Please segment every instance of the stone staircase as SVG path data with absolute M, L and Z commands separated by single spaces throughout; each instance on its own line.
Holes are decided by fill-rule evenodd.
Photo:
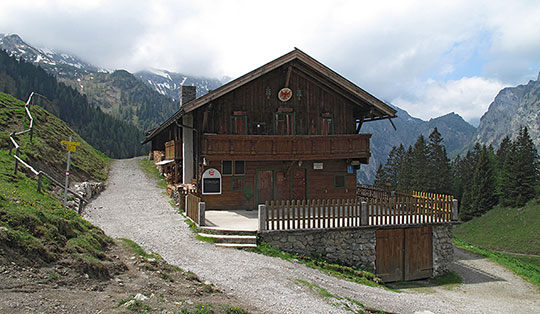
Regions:
M 200 227 L 201 231 L 198 235 L 202 237 L 214 239 L 215 245 L 219 247 L 240 248 L 251 248 L 257 247 L 257 240 L 256 231 L 238 230 L 231 230 L 213 227 Z

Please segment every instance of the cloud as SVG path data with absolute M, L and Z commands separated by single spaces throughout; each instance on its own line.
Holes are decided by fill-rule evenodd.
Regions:
M 111 69 L 122 68 L 132 71 L 148 68 L 161 68 L 193 75 L 237 77 L 297 47 L 304 51 L 381 99 L 398 100 L 403 108 L 426 118 L 432 117 L 423 112 L 439 113 L 444 107 L 417 109 L 416 104 L 440 104 L 445 99 L 454 99 L 459 83 L 473 85 L 461 87 L 468 96 L 455 102 L 460 109 L 450 110 L 480 117 L 486 107 L 487 94 L 480 100 L 473 97 L 473 89 L 481 94 L 491 92 L 498 85 L 516 85 L 536 78 L 540 67 L 540 5 L 538 1 L 517 0 L 510 2 L 505 0 L 401 1 L 377 1 L 373 2 L 340 0 L 326 2 L 278 0 L 267 2 L 242 0 L 172 1 L 118 0 L 114 1 L 18 0 L 0 2 L 0 31 L 17 33 L 31 44 L 73 53 L 94 64 Z M 436 97 L 430 94 L 431 89 L 437 91 Z M 471 100 L 466 110 L 465 99 Z
M 415 83 L 419 87 L 413 95 L 409 95 L 405 98 L 399 98 L 392 100 L 392 103 L 402 108 L 406 108 L 411 115 L 427 120 L 433 117 L 437 117 L 454 111 L 468 121 L 474 120 L 485 112 L 497 94 L 504 86 L 500 81 L 475 77 L 466 77 L 459 80 L 452 80 L 445 82 L 441 82 L 430 80 Z

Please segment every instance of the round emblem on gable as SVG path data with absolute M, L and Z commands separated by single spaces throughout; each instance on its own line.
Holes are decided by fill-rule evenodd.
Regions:
M 290 88 L 282 88 L 278 93 L 278 97 L 280 101 L 285 102 L 291 99 L 292 97 L 293 92 L 292 91 Z

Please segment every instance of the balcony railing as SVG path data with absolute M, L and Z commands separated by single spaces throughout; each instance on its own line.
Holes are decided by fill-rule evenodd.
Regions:
M 363 159 L 365 163 L 370 156 L 370 150 L 369 141 L 372 134 L 355 134 L 318 136 L 276 136 L 254 135 L 228 135 L 204 134 L 202 142 L 202 153 L 205 158 L 209 160 L 239 159 L 246 160 L 309 160 L 332 159 L 344 159 L 348 158 Z

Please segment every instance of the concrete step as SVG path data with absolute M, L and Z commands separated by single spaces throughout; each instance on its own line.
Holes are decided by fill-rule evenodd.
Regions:
M 237 230 L 224 228 L 216 227 L 212 227 L 202 226 L 198 228 L 204 233 L 211 234 L 233 235 L 249 235 L 256 236 L 257 232 L 256 230 Z
M 216 240 L 216 243 L 240 244 L 252 244 L 256 245 L 257 241 L 257 237 L 254 235 L 241 235 L 221 234 L 199 233 L 197 235 L 208 238 L 212 238 Z
M 216 243 L 217 248 L 218 247 L 235 248 L 255 248 L 258 246 L 255 244 L 246 244 L 228 243 Z

